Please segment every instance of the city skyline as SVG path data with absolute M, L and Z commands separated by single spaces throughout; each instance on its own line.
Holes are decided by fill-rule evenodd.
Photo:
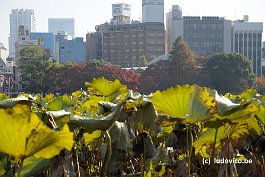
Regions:
M 88 1 L 84 0 L 75 1 L 71 0 L 65 1 L 59 0 L 55 1 L 49 0 L 36 2 L 32 0 L 18 0 L 8 1 L 0 0 L 0 19 L 1 23 L 0 34 L 0 43 L 3 43 L 8 49 L 8 37 L 10 33 L 9 15 L 12 9 L 21 8 L 34 10 L 36 21 L 36 32 L 48 32 L 48 18 L 75 18 L 76 24 L 75 23 L 76 37 L 85 37 L 86 33 L 89 32 L 95 31 L 95 26 L 107 22 L 109 22 L 112 16 L 112 4 L 117 3 L 127 3 L 131 5 L 132 11 L 131 19 L 136 20 L 141 20 L 142 16 L 142 0 L 138 0 L 134 1 L 130 0 L 106 0 L 96 1 L 91 5 Z M 232 2 L 228 0 L 219 1 L 209 0 L 203 0 L 199 1 L 189 0 L 182 1 L 178 0 L 173 2 L 168 0 L 165 0 L 165 4 L 164 13 L 167 13 L 171 9 L 172 5 L 181 5 L 184 16 L 216 16 L 225 17 L 230 20 L 242 19 L 244 15 L 249 15 L 250 22 L 265 22 L 265 12 L 263 8 L 265 5 L 265 1 L 261 0 L 245 1 L 235 0 Z M 265 38 L 263 34 L 263 42 Z

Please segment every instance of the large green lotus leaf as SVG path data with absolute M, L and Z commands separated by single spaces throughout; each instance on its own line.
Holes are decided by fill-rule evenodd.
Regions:
M 123 106 L 125 101 L 122 101 L 114 108 L 112 113 L 102 118 L 95 118 L 80 116 L 74 115 L 70 117 L 70 119 L 69 126 L 71 130 L 74 130 L 76 128 L 84 128 L 87 132 L 91 133 L 96 130 L 100 130 L 105 131 L 109 129 L 112 125 L 114 122 L 118 120 L 121 114 L 121 110 Z
M 150 100 L 152 101 L 156 109 L 159 114 L 165 114 L 175 118 L 182 118 L 184 123 L 193 123 L 197 121 L 201 121 L 206 119 L 209 117 L 210 113 L 215 111 L 216 103 L 214 99 L 206 88 L 201 88 L 195 85 L 185 85 L 183 86 L 177 86 L 174 88 L 170 88 L 163 92 L 157 91 Z
M 92 150 L 93 146 L 93 143 L 98 141 L 98 139 L 101 135 L 102 131 L 100 130 L 96 130 L 91 133 L 84 133 L 83 136 L 85 144 L 86 145 L 88 146 L 89 150 Z
M 5 93 L 0 93 L 0 101 L 2 101 L 10 98 L 10 97 L 4 94 Z
M 47 159 L 39 158 L 33 157 L 35 156 L 31 156 L 27 158 L 26 158 L 23 163 L 23 166 L 20 172 L 20 176 L 23 177 L 30 177 L 35 175 L 39 173 L 45 169 L 49 164 L 49 160 Z
M 63 109 L 63 102 L 61 98 L 59 97 L 57 97 L 48 102 L 47 109 L 51 111 L 58 111 Z
M 99 103 L 99 102 L 104 101 L 105 101 L 104 97 L 97 96 L 93 95 L 92 95 L 88 98 L 90 99 L 86 101 L 83 103 L 83 107 L 84 106 L 88 109 L 93 108 L 97 108 Z
M 48 102 L 47 109 L 51 111 L 58 111 L 64 109 L 68 111 L 69 111 L 71 107 L 74 103 L 72 99 L 71 99 L 66 95 L 64 95 L 60 97 L 56 97 Z
M 264 105 L 260 105 L 258 109 L 257 110 L 256 114 L 259 120 L 264 124 L 265 124 L 265 106 Z
M 251 102 L 247 103 L 244 103 L 229 110 L 225 112 L 221 112 L 217 114 L 213 114 L 213 119 L 210 120 L 226 120 L 230 121 L 234 123 L 238 123 L 244 121 L 245 121 L 250 118 L 251 118 L 251 116 L 255 114 L 257 111 L 259 107 L 257 103 L 255 102 Z
M 195 154 L 200 153 L 202 157 L 209 158 L 209 156 L 212 151 L 212 147 L 214 144 L 215 138 L 215 134 L 216 136 L 216 141 L 215 146 L 216 150 L 221 149 L 222 147 L 222 141 L 228 138 L 230 138 L 233 143 L 234 141 L 234 144 L 238 143 L 240 139 L 249 133 L 248 130 L 248 126 L 246 123 L 234 125 L 231 125 L 227 123 L 225 125 L 221 126 L 217 129 L 213 128 L 209 128 L 205 131 L 200 134 L 198 139 L 194 142 L 193 146 L 195 147 Z
M 83 135 L 85 143 L 85 144 L 89 144 L 95 140 L 96 139 L 100 137 L 101 135 L 101 130 L 96 130 L 91 133 L 84 133 Z
M 136 113 L 135 111 L 129 120 L 130 125 L 135 129 L 139 131 L 147 131 L 150 133 L 155 133 L 157 134 L 160 130 L 160 128 L 155 124 L 155 120 L 158 118 L 157 113 L 155 110 L 154 106 L 151 102 L 147 100 L 143 100 L 141 104 L 137 105 L 138 100 L 135 100 L 136 108 Z M 127 104 L 126 102 L 125 106 Z
M 125 151 L 127 151 L 127 148 L 130 147 L 132 148 L 132 144 L 131 144 L 129 131 L 126 123 L 115 121 L 111 127 L 110 126 L 109 133 L 111 137 L 111 141 L 112 147 L 113 149 L 117 149 Z
M 260 137 L 260 135 L 265 133 L 264 130 L 264 124 L 261 124 L 259 120 L 254 116 L 250 117 L 252 118 L 247 119 L 247 121 L 246 121 L 248 125 L 249 133 L 253 138 L 258 138 L 259 135 Z
M 62 149 L 66 149 L 71 150 L 73 143 L 73 133 L 69 132 L 68 126 L 66 124 L 61 131 L 54 131 L 47 127 L 39 118 L 36 114 L 31 112 L 24 117 L 14 117 L 7 113 L 4 109 L 0 109 L 0 128 L 0 151 L 13 156 L 20 159 L 28 157 L 33 155 L 37 158 L 51 158 L 56 155 L 59 154 Z
M 258 97 L 258 94 L 256 90 L 254 89 L 247 89 L 247 90 L 240 94 L 239 97 L 240 98 L 244 101 L 248 101 L 256 97 L 257 95 Z
M 119 80 L 110 81 L 104 78 L 100 78 L 96 79 L 94 78 L 92 82 L 88 83 L 86 83 L 86 86 L 88 86 L 88 90 L 90 94 L 91 95 L 95 95 L 107 97 L 112 97 L 113 100 L 117 95 L 122 95 L 124 99 L 127 96 L 128 92 L 127 86 L 126 85 L 122 85 Z M 113 101 L 111 100 L 104 100 L 107 101 Z

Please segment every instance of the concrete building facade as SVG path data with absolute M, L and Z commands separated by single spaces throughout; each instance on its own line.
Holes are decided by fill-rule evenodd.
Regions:
M 17 40 L 19 30 L 19 26 L 24 26 L 25 30 L 26 30 L 29 32 L 35 32 L 36 30 L 36 24 L 35 20 L 34 11 L 31 9 L 12 9 L 10 16 L 10 27 L 9 46 L 9 56 L 14 57 L 15 55 L 15 45 L 18 39 Z
M 167 13 L 166 18 L 167 23 L 166 26 L 166 52 L 169 53 L 172 49 L 173 44 L 178 36 L 182 36 L 192 50 L 194 54 L 204 56 L 208 56 L 213 54 L 217 52 L 231 52 L 232 48 L 232 22 L 223 18 L 217 17 L 208 17 L 186 16 L 182 17 L 182 11 L 180 7 L 174 4 L 171 11 Z
M 74 18 L 49 18 L 48 21 L 48 31 L 49 33 L 53 33 L 55 35 L 59 33 L 66 33 L 73 38 L 75 37 L 75 22 Z
M 96 27 L 96 32 L 88 33 L 86 35 L 86 45 L 87 59 L 102 59 L 102 33 L 103 32 L 99 31 L 99 27 Z
M 59 63 L 63 64 L 67 62 L 70 62 L 81 63 L 86 61 L 86 45 L 83 39 L 84 38 L 78 37 L 71 40 L 64 39 L 56 42 L 55 49 L 56 54 L 54 55 L 59 57 L 58 58 Z
M 183 22 L 184 27 L 183 31 L 184 31 L 183 37 L 187 42 L 194 54 L 202 56 L 209 56 L 215 53 L 220 52 L 231 52 L 232 45 L 231 41 L 232 35 L 231 30 L 232 32 L 232 22 L 223 18 L 215 17 L 183 17 L 184 23 Z
M 242 54 L 251 60 L 253 72 L 258 76 L 262 76 L 262 67 L 261 63 L 262 55 L 262 43 L 263 23 L 261 22 L 248 22 L 246 18 L 245 20 L 235 21 L 233 27 L 233 51 Z
M 8 57 L 8 51 L 5 46 L 1 43 L 0 44 L 0 58 L 4 61 L 2 62 L 6 62 L 6 60 Z
M 265 40 L 262 44 L 262 58 L 265 59 Z
M 49 53 L 51 57 L 54 56 L 54 46 L 55 42 L 53 33 L 34 32 L 33 32 L 29 34 L 30 38 L 30 40 L 34 41 L 36 44 L 38 46 L 42 48 L 48 53 Z
M 142 21 L 143 23 L 150 22 L 157 22 L 164 23 L 164 0 L 142 0 Z
M 165 38 L 166 42 L 165 43 L 165 47 L 166 53 L 169 53 L 172 49 L 173 44 L 176 38 L 183 35 L 184 33 L 184 22 L 182 14 L 182 11 L 180 7 L 181 6 L 175 5 L 172 6 L 172 11 L 166 13 L 166 31 Z
M 117 64 L 123 67 L 129 67 L 138 66 L 141 57 L 145 57 L 149 62 L 157 56 L 163 55 L 165 53 L 164 34 L 165 33 L 164 28 L 164 23 L 141 23 L 137 22 L 139 23 L 135 23 L 120 25 L 114 25 L 104 24 L 101 26 L 102 38 L 102 58 L 112 63 L 113 64 Z

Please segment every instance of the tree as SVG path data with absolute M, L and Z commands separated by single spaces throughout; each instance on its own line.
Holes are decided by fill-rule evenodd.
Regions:
M 24 91 L 36 93 L 42 93 L 43 89 L 44 80 L 45 74 L 49 66 L 50 62 L 48 61 L 49 57 L 49 56 L 45 51 L 45 50 L 41 48 L 36 46 L 37 47 L 28 47 L 21 50 L 20 54 L 21 58 L 19 60 L 18 68 L 21 74 L 24 85 Z
M 172 50 L 170 53 L 173 57 L 172 57 L 174 62 L 180 65 L 186 64 L 187 65 L 194 63 L 195 60 L 193 52 L 192 52 L 187 43 L 180 35 L 175 41 L 173 45 Z
M 156 90 L 160 90 L 180 84 L 197 83 L 195 68 L 196 68 L 194 55 L 182 37 L 178 37 L 173 45 L 173 49 L 170 53 L 171 57 L 167 60 L 163 61 L 163 60 L 148 66 L 148 68 L 142 73 L 141 82 L 141 92 L 148 93 L 152 92 Z
M 86 89 L 85 82 L 91 82 L 95 78 L 103 77 L 112 80 L 119 79 L 122 84 L 126 84 L 131 89 L 136 91 L 139 87 L 140 82 L 140 75 L 134 71 L 123 69 L 119 66 L 113 65 L 104 61 L 93 60 L 86 63 L 73 64 L 69 65 L 70 64 L 58 65 L 57 63 L 53 63 L 49 68 L 45 77 L 45 83 L 44 87 L 45 92 L 60 93 L 70 93 L 77 90 L 82 89 Z
M 250 87 L 253 87 L 255 82 L 255 76 L 251 68 L 251 64 L 249 60 L 244 56 L 240 54 L 236 53 L 218 53 L 209 58 L 205 68 L 209 76 L 211 86 L 222 93 L 230 92 L 232 93 L 241 92 L 246 89 Z
M 147 66 L 148 63 L 146 57 L 145 56 L 141 56 L 139 60 L 139 65 L 140 67 L 144 67 Z

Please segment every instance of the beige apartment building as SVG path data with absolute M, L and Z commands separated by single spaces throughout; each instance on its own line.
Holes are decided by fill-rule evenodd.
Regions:
M 128 67 L 139 66 L 142 58 L 145 57 L 149 63 L 153 59 L 161 55 L 165 54 L 165 46 L 164 39 L 165 35 L 164 24 L 159 22 L 153 22 L 145 23 L 133 22 L 130 24 L 109 24 L 107 23 L 100 26 L 98 31 L 101 31 L 102 41 L 102 58 L 107 61 L 113 64 L 121 65 L 123 67 Z

